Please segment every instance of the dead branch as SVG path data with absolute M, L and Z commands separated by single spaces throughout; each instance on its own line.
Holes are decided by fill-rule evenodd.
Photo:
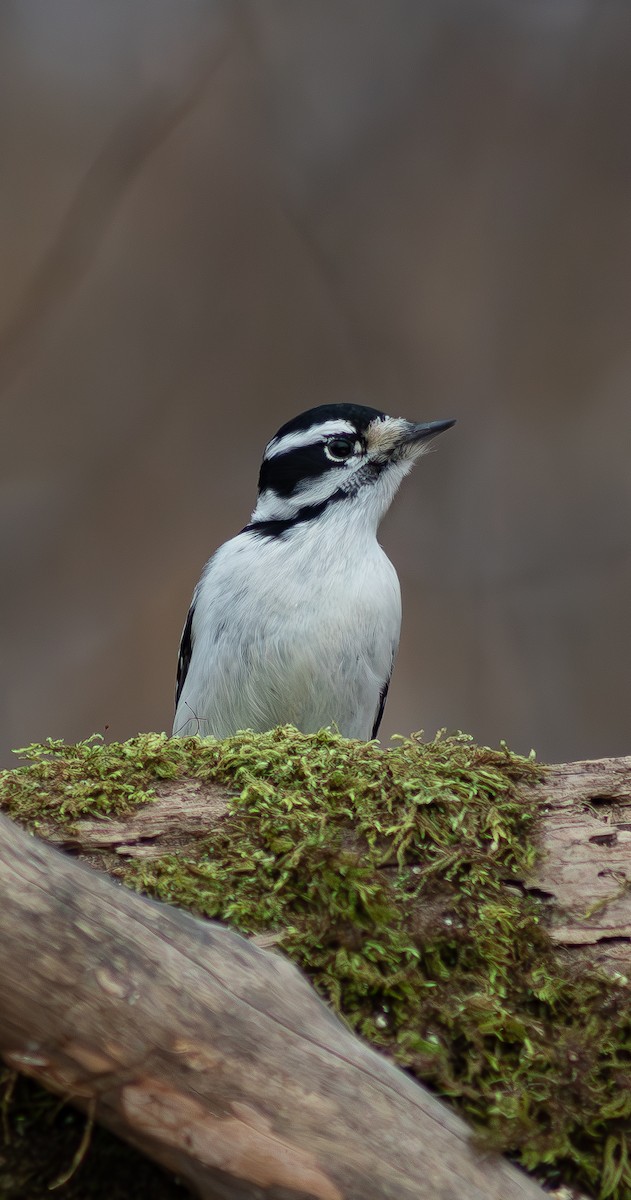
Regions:
M 498 1157 L 476 1154 L 464 1123 L 423 1089 L 350 1033 L 322 1004 L 298 970 L 282 957 L 263 951 L 230 930 L 141 898 L 27 834 L 3 817 L 0 821 L 0 957 L 0 1049 L 6 1062 L 93 1113 L 98 1120 L 183 1179 L 202 1198 L 353 1200 L 526 1200 L 544 1195 L 532 1181 Z

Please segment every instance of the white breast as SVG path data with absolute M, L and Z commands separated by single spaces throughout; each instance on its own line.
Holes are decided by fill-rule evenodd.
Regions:
M 290 722 L 306 733 L 334 723 L 344 736 L 370 739 L 382 689 L 389 677 L 399 638 L 401 611 L 399 583 L 394 569 L 370 530 L 360 536 L 331 514 L 331 519 L 300 524 L 280 538 L 264 538 L 252 533 L 241 534 L 220 548 L 207 565 L 196 591 L 191 662 L 176 712 L 174 734 L 198 733 L 224 737 L 244 728 L 262 731 Z

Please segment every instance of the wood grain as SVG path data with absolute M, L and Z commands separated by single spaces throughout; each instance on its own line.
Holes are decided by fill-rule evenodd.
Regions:
M 524 881 L 528 890 L 535 890 L 546 902 L 550 933 L 554 940 L 576 956 L 577 961 L 585 960 L 610 970 L 631 975 L 631 756 L 555 765 L 547 768 L 543 780 L 532 789 L 540 805 L 539 829 L 541 844 L 541 856 L 534 875 Z

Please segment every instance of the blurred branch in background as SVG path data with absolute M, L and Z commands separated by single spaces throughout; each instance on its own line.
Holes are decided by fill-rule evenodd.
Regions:
M 36 269 L 23 296 L 19 298 L 15 310 L 0 332 L 0 388 L 7 388 L 12 375 L 33 351 L 32 342 L 41 326 L 56 308 L 66 302 L 71 292 L 87 275 L 97 252 L 111 228 L 113 218 L 127 191 L 148 160 L 191 114 L 212 82 L 213 77 L 228 52 L 228 46 L 213 49 L 212 59 L 194 80 L 182 79 L 180 93 L 155 89 L 151 94 L 141 96 L 135 109 L 127 111 L 83 176 L 50 245 Z

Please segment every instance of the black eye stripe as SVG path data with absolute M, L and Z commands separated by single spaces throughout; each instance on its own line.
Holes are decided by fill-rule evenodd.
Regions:
M 293 449 L 263 461 L 259 478 L 259 491 L 274 490 L 279 496 L 290 497 L 298 485 L 305 480 L 312 479 L 324 473 L 331 464 L 325 457 L 323 443 L 320 439 L 317 443 Z
M 291 449 L 263 460 L 259 477 L 259 492 L 272 490 L 282 497 L 290 497 L 301 483 L 325 474 L 329 470 L 342 465 L 355 452 L 355 446 L 359 440 L 356 436 L 341 434 L 324 439 L 316 436 L 312 443 Z M 349 452 L 336 455 L 334 447 L 336 443 L 349 448 Z

